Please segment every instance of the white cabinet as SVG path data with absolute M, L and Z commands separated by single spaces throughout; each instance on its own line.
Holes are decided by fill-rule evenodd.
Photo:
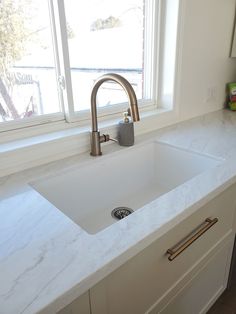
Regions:
M 224 290 L 226 288 L 232 251 L 232 246 L 234 238 L 231 238 L 228 243 L 227 243 L 209 259 L 205 265 L 199 270 L 188 284 L 181 289 L 178 293 L 164 308 L 160 310 L 155 308 L 147 312 L 150 314 L 155 314 L 159 313 L 164 314 L 195 314 L 206 313 L 215 301 Z
M 87 292 L 85 293 L 70 304 L 63 309 L 58 312 L 57 314 L 90 314 L 89 294 L 88 292 Z
M 90 291 L 90 298 L 92 314 L 115 314 L 128 313 L 130 314 L 159 313 L 164 310 L 164 313 L 181 314 L 188 313 L 189 306 L 193 307 L 196 301 L 194 294 L 198 295 L 201 299 L 202 304 L 198 303 L 202 311 L 211 304 L 217 295 L 217 291 L 222 292 L 225 287 L 229 269 L 229 263 L 235 230 L 233 230 L 234 223 L 235 201 L 235 196 L 236 187 L 234 186 L 222 193 L 163 236 L 96 285 Z M 180 247 L 185 241 L 187 235 L 194 233 L 206 225 L 202 225 L 206 218 L 216 219 L 217 217 L 218 221 L 172 261 L 168 261 L 167 249 L 171 248 L 181 241 Z M 182 302 L 188 304 L 185 312 L 181 310 Z M 179 306 L 181 312 L 173 311 L 174 306 Z M 182 294 L 178 293 L 182 290 Z M 208 294 L 204 292 L 208 290 Z M 206 265 L 213 265 L 213 267 Z

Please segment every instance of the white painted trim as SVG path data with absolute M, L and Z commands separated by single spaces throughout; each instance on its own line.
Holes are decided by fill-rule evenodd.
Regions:
M 57 36 L 59 45 L 58 47 L 61 71 L 62 75 L 61 79 L 63 79 L 65 84 L 65 88 L 63 88 L 63 95 L 64 99 L 63 100 L 65 113 L 65 117 L 68 122 L 70 122 L 72 117 L 74 113 L 74 101 L 73 96 L 72 83 L 70 67 L 70 61 L 67 34 L 66 20 L 65 11 L 64 0 L 56 0 L 56 7 L 55 5 L 57 19 L 56 23 L 57 29 Z
M 163 75 L 163 67 L 164 51 L 165 37 L 164 39 L 165 30 L 166 10 L 166 1 L 160 0 L 159 14 L 158 19 L 158 26 L 159 30 L 158 37 L 158 53 L 157 60 L 158 64 L 156 77 L 157 81 L 156 88 L 156 92 L 157 100 L 161 107 L 162 99 L 162 95 Z
M 63 92 L 59 83 L 59 78 L 62 76 L 61 71 L 60 61 L 59 54 L 59 45 L 58 40 L 56 23 L 55 10 L 54 1 L 52 0 L 48 0 L 49 12 L 50 19 L 51 25 L 51 29 L 53 45 L 54 56 L 56 71 L 57 84 L 57 88 L 59 99 L 59 101 L 61 112 L 65 113 L 65 107 L 64 103 Z M 63 113 L 63 118 L 64 118 L 64 114 Z
M 9 121 L 6 123 L 0 124 L 0 133 L 19 129 L 24 128 L 28 128 L 32 126 L 43 124 L 45 124 L 52 123 L 52 122 L 64 120 L 64 115 L 61 113 L 54 113 L 52 114 L 46 114 L 33 117 L 29 118 L 25 118 L 24 121 L 20 120 L 17 120 Z M 29 130 L 28 133 L 29 135 Z M 2 133 L 1 135 L 2 138 Z
M 90 128 L 87 126 L 72 128 L 62 131 L 54 132 L 50 134 L 45 134 L 8 143 L 1 145 L 0 154 L 0 177 L 4 176 L 27 169 L 61 159 L 82 153 L 90 150 L 90 138 L 89 134 Z M 152 113 L 148 112 L 141 114 L 141 121 L 135 124 L 135 130 L 136 136 L 173 124 L 177 122 L 174 111 L 167 111 L 159 109 Z M 120 119 L 115 119 L 109 125 L 106 121 L 100 124 L 100 131 L 106 133 L 110 134 L 111 137 L 117 137 L 117 124 Z M 118 145 L 112 142 L 111 141 L 110 145 Z
M 151 1 L 146 1 L 145 14 L 146 15 L 144 29 L 144 88 L 144 96 L 150 98 L 152 102 L 157 103 L 157 89 L 156 87 L 158 83 L 159 49 L 160 48 L 159 44 L 159 37 L 160 29 L 159 25 L 160 7 L 160 0 L 149 0 Z
M 182 74 L 183 54 L 184 34 L 184 30 L 186 11 L 186 0 L 179 0 L 178 24 L 177 29 L 176 51 L 175 70 L 174 88 L 173 95 L 174 105 L 174 109 L 177 115 L 179 120 L 181 120 L 180 113 L 180 108 L 181 90 Z
M 78 113 L 80 120 L 76 117 L 74 121 L 72 119 L 71 123 L 67 123 L 62 115 L 49 115 L 48 119 L 40 120 L 39 117 L 35 117 L 36 119 L 35 123 L 33 126 L 30 121 L 29 124 L 24 125 L 20 124 L 12 129 L 10 129 L 5 132 L 1 132 L 0 140 L 0 144 L 3 143 L 11 142 L 25 138 L 31 137 L 43 134 L 49 134 L 53 132 L 63 131 L 77 127 L 89 127 L 91 123 L 91 115 L 89 110 Z M 122 112 L 126 111 L 128 107 L 128 103 L 125 103 L 111 106 L 110 111 L 106 108 L 98 108 L 99 124 L 101 120 L 102 121 L 111 124 L 113 120 L 122 118 Z M 140 108 L 140 100 L 139 103 L 139 112 L 154 112 L 157 106 L 150 102 L 141 103 L 143 104 Z

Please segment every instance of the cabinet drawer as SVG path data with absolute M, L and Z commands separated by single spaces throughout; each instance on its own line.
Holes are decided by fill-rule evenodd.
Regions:
M 234 239 L 232 236 L 230 240 L 219 250 L 213 256 L 196 275 L 171 301 L 164 309 L 160 310 L 153 310 L 148 314 L 155 314 L 159 313 L 164 314 L 189 314 L 189 313 L 193 314 L 206 313 L 209 308 L 225 289 L 227 285 L 227 282 L 229 270 L 229 262 L 231 258 Z
M 235 185 L 222 193 L 174 228 L 169 232 L 127 262 L 91 289 L 91 305 L 93 314 L 118 314 L 122 313 L 137 314 L 143 314 L 164 295 L 179 281 L 199 263 L 203 256 L 210 254 L 214 247 L 224 239 L 224 237 L 232 231 L 234 217 L 235 205 L 234 195 L 236 190 Z M 216 223 L 172 261 L 168 260 L 167 250 L 171 248 L 184 239 L 205 221 L 206 218 L 217 218 L 218 222 Z

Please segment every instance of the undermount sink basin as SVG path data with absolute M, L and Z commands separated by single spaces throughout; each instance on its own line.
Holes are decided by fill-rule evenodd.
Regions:
M 82 164 L 71 172 L 64 172 L 58 175 L 40 180 L 31 184 L 31 186 L 50 202 L 89 233 L 93 234 L 118 221 L 110 215 L 114 208 L 125 206 L 135 211 L 151 201 L 164 194 L 204 171 L 216 166 L 220 161 L 210 157 L 187 151 L 159 142 L 152 142 L 145 144 L 135 146 L 110 155 L 95 158 L 89 163 Z

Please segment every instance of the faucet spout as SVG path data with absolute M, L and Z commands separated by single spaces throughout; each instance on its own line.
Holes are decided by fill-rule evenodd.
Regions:
M 101 155 L 101 143 L 110 140 L 109 135 L 105 135 L 101 136 L 98 129 L 97 108 L 96 99 L 99 88 L 104 82 L 109 81 L 113 81 L 119 84 L 123 88 L 127 95 L 129 104 L 129 111 L 132 118 L 134 122 L 138 121 L 140 120 L 137 99 L 134 90 L 130 83 L 123 77 L 117 74 L 109 73 L 104 75 L 97 79 L 94 85 L 91 95 L 91 110 L 92 122 L 91 145 L 91 155 L 96 156 Z

